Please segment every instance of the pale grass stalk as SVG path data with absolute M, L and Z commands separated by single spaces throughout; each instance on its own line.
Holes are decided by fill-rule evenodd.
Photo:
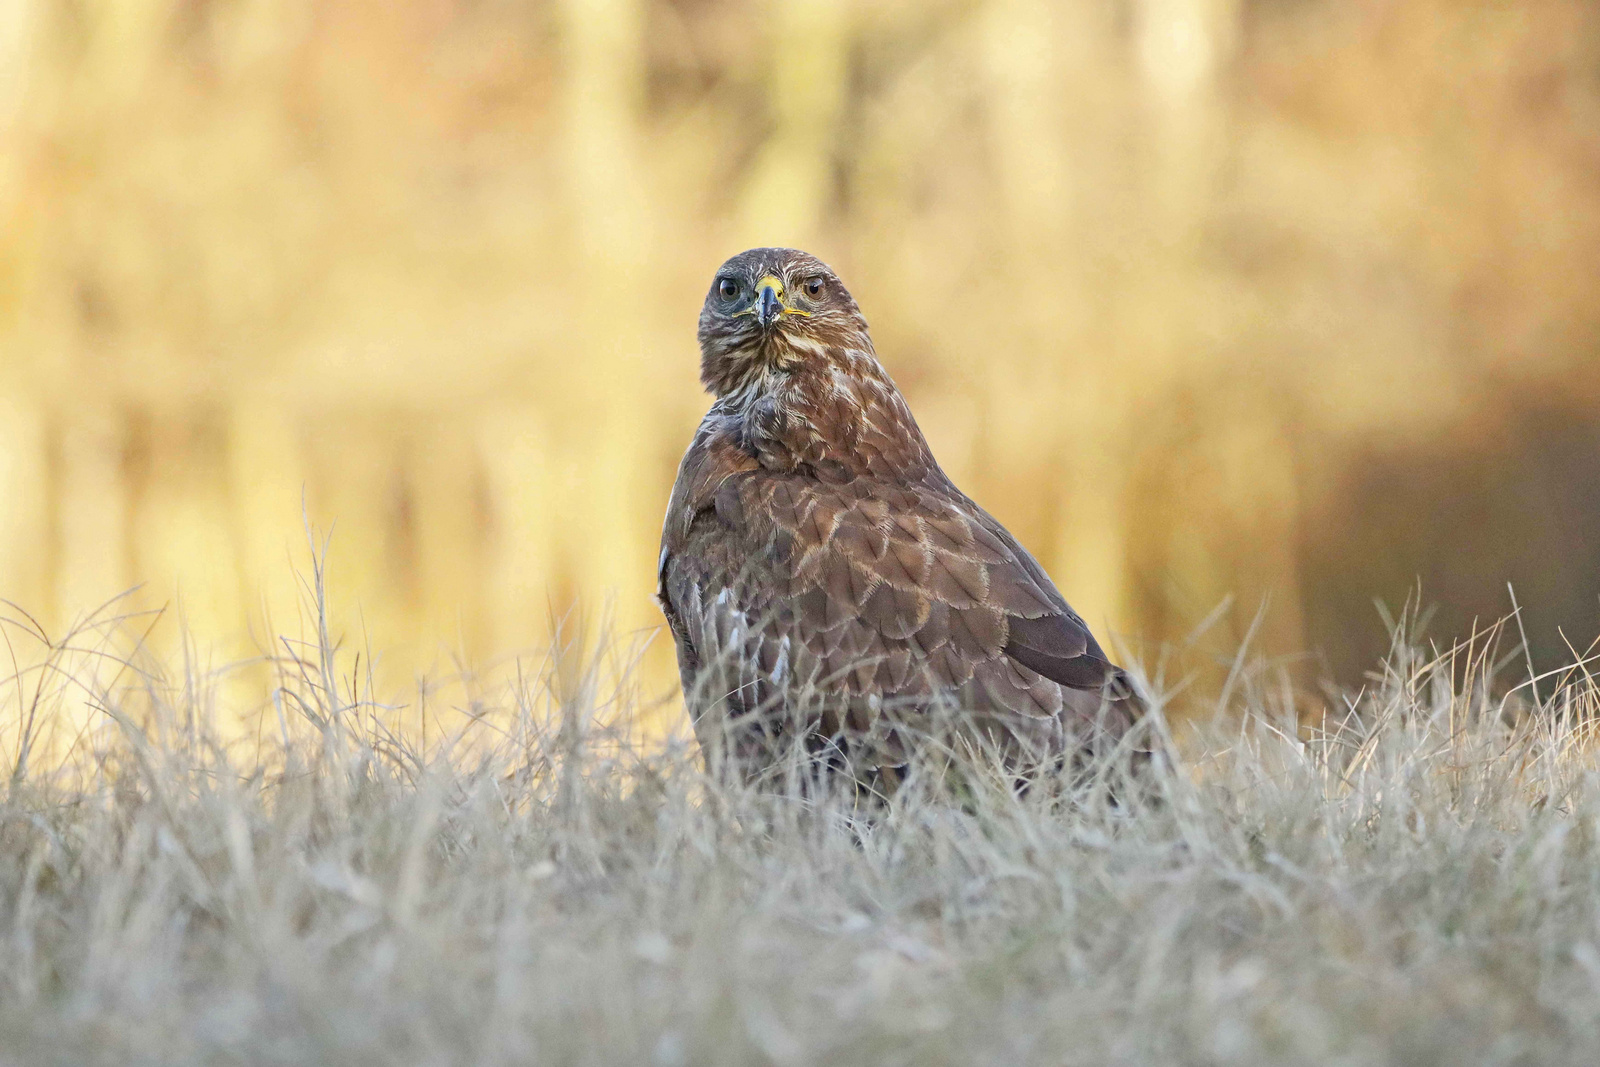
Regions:
M 212 711 L 218 674 L 187 667 L 176 685 L 143 650 L 140 619 L 105 613 L 57 640 L 12 615 L 13 661 L 0 727 L 14 773 L 0 810 L 0 1063 L 1239 1064 L 1592 1062 L 1600 1047 L 1600 815 L 1592 721 L 1600 700 L 1581 659 L 1533 704 L 1508 696 L 1482 640 L 1425 654 L 1398 631 L 1392 660 L 1338 717 L 1291 726 L 1264 670 L 1240 657 L 1215 724 L 1181 728 L 1171 764 L 1132 784 L 1121 752 L 1076 779 L 1037 780 L 1021 791 L 991 757 L 933 731 L 891 798 L 864 797 L 812 772 L 798 750 L 772 775 L 747 782 L 680 740 L 646 742 L 627 668 L 638 653 L 616 644 L 556 651 L 495 692 L 463 680 L 461 710 L 433 686 L 427 744 L 395 726 L 327 625 L 320 572 L 310 580 L 309 641 L 282 641 L 262 738 L 227 740 Z

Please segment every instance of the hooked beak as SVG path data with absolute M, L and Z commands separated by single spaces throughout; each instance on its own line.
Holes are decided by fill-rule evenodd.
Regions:
M 769 275 L 762 278 L 757 285 L 757 295 L 754 309 L 757 320 L 762 327 L 769 327 L 776 322 L 785 310 L 782 300 L 783 288 L 781 281 L 775 277 Z

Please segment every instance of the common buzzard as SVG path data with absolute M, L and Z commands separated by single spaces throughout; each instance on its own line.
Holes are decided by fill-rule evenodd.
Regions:
M 658 570 L 659 601 L 674 636 L 685 696 L 702 748 L 732 756 L 747 774 L 758 773 L 793 742 L 844 766 L 862 783 L 892 788 L 914 735 L 954 722 L 958 737 L 996 752 L 1012 767 L 1076 759 L 1117 741 L 1143 712 L 1139 697 L 1036 561 L 999 523 L 958 489 L 942 471 L 900 393 L 876 358 L 866 322 L 850 294 L 826 264 L 799 250 L 760 247 L 735 256 L 718 270 L 698 320 L 702 382 L 715 398 L 680 466 L 665 520 Z

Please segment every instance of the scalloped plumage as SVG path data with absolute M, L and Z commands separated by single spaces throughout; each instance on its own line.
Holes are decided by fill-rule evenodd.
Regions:
M 686 698 L 700 742 L 708 751 L 724 743 L 755 772 L 799 732 L 811 748 L 841 755 L 858 775 L 881 782 L 904 755 L 907 732 L 926 728 L 937 707 L 948 707 L 958 728 L 993 745 L 1011 762 L 1068 758 L 1119 739 L 1143 712 L 1139 697 L 1033 558 L 1001 525 L 959 490 L 938 467 L 902 396 L 876 359 L 866 321 L 834 273 L 806 252 L 758 248 L 732 258 L 719 270 L 701 315 L 702 379 L 716 398 L 682 461 L 664 525 L 658 595 L 675 640 Z M 777 277 L 784 312 L 765 324 L 756 313 L 758 280 Z M 723 298 L 724 279 L 738 286 L 737 298 Z

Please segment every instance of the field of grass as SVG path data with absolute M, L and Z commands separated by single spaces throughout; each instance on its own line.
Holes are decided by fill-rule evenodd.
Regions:
M 1591 1063 L 1600 1061 L 1600 786 L 1589 732 L 1600 690 L 1581 670 L 1514 688 L 1517 660 L 1495 664 L 1481 647 L 1425 657 L 1402 643 L 1337 726 L 1295 734 L 1270 671 L 1239 667 L 1215 699 L 1217 722 L 1181 731 L 1175 771 L 1157 773 L 1154 790 L 1109 800 L 1109 773 L 1073 789 L 973 787 L 959 805 L 941 799 L 916 775 L 886 809 L 857 810 L 843 798 L 749 789 L 707 776 L 692 745 L 644 741 L 625 653 L 557 655 L 499 690 L 467 681 L 427 696 L 426 730 L 398 737 L 362 682 L 368 655 L 338 650 L 310 611 L 309 640 L 280 645 L 277 697 L 252 738 L 218 730 L 213 675 L 194 656 L 162 669 L 137 648 L 142 619 L 104 620 L 48 643 L 13 609 L 4 627 L 15 673 L 0 690 L 0 743 L 12 774 L 0 804 L 0 1064 L 702 1064 Z

